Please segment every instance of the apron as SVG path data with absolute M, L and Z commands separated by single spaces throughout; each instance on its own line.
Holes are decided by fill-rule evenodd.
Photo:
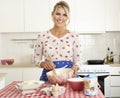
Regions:
M 53 62 L 56 66 L 56 68 L 61 68 L 62 67 L 67 68 L 71 68 L 73 65 L 74 64 L 70 61 L 53 61 Z M 42 74 L 40 78 L 41 81 L 48 81 L 48 79 L 46 73 L 50 70 L 43 69 Z

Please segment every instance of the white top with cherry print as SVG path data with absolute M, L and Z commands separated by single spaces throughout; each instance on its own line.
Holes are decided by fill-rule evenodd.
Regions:
M 38 37 L 35 45 L 34 52 L 34 59 L 37 66 L 38 64 L 38 67 L 43 60 L 42 59 L 43 55 L 45 60 L 49 60 L 48 56 L 50 55 L 51 56 L 53 61 L 59 61 L 61 60 L 72 61 L 74 65 L 80 65 L 80 63 L 81 57 L 80 59 L 81 49 L 79 36 L 80 35 L 76 34 L 70 32 L 68 33 L 64 36 L 60 38 L 58 38 L 53 35 L 52 34 L 50 31 L 45 31 L 47 32 L 40 32 L 38 35 Z

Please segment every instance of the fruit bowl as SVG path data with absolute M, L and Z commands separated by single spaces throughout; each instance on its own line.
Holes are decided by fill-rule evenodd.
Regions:
M 53 71 L 51 71 L 47 72 L 47 76 L 50 83 L 52 84 L 56 84 L 56 83 L 60 85 L 67 84 L 67 80 L 70 78 L 72 78 L 73 74 L 73 70 L 70 68 L 57 68 L 59 69 L 55 69 L 56 73 L 55 75 Z
M 76 91 L 80 91 L 84 89 L 84 79 L 80 77 L 78 78 L 72 78 L 68 79 L 68 83 L 71 88 Z
M 8 65 L 12 65 L 14 63 L 14 59 L 6 59 L 6 61 Z

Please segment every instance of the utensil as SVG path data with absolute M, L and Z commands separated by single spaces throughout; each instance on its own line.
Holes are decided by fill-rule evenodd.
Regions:
M 57 75 L 55 68 L 55 66 L 52 71 L 53 73 L 53 75 Z M 52 65 L 53 63 L 53 61 L 50 55 L 49 56 L 49 60 L 51 63 Z
M 57 75 L 55 68 L 53 68 L 53 69 L 52 72 L 53 70 L 53 75 Z

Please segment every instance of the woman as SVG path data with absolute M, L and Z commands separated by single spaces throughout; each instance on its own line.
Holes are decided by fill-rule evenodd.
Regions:
M 40 32 L 37 39 L 34 51 L 34 54 L 35 64 L 40 67 L 44 69 L 40 78 L 40 80 L 47 81 L 48 81 L 46 74 L 46 72 L 47 72 L 54 69 L 55 68 L 62 68 L 60 67 L 72 68 L 74 71 L 74 76 L 76 75 L 78 68 L 79 63 L 80 65 L 80 51 L 79 36 L 75 34 L 70 32 L 66 27 L 69 22 L 69 16 L 70 10 L 68 4 L 64 1 L 59 1 L 54 7 L 54 8 L 52 12 L 52 16 L 54 24 L 53 28 L 45 32 Z M 52 58 L 52 61 L 49 59 Z

